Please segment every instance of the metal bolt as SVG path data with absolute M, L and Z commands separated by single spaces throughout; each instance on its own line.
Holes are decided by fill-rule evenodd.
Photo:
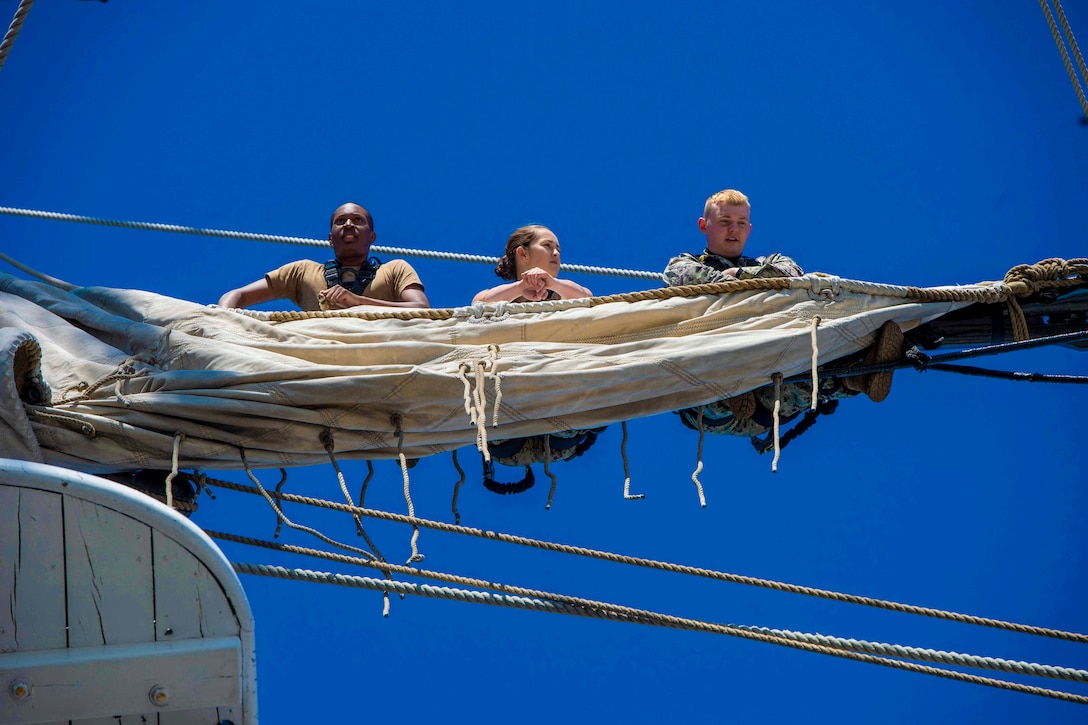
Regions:
M 31 689 L 28 683 L 17 680 L 11 682 L 10 691 L 13 697 L 17 699 L 23 699 L 29 697 L 31 693 Z
M 149 700 L 155 705 L 159 707 L 165 707 L 169 702 L 169 692 L 166 687 L 157 685 L 158 686 L 153 687 L 149 693 Z

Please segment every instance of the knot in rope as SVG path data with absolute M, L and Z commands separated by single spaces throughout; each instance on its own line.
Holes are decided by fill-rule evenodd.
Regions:
M 1068 261 L 1060 258 L 1049 258 L 1032 265 L 1016 265 L 1005 274 L 1004 283 L 1011 289 L 1007 303 L 1014 339 L 1019 342 L 1030 338 L 1026 318 L 1016 297 L 1029 297 L 1046 288 L 1059 286 L 1053 283 L 1070 280 L 1076 277 L 1082 277 L 1088 274 L 1088 259 L 1076 258 Z
M 928 368 L 931 360 L 930 356 L 914 347 L 912 347 L 905 352 L 905 356 L 911 363 L 916 370 L 920 372 L 925 372 Z

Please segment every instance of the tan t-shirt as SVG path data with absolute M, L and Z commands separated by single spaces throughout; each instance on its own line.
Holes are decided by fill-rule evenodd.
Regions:
M 283 266 L 264 275 L 276 299 L 290 299 L 303 311 L 321 311 L 318 294 L 328 288 L 325 278 L 325 264 L 307 260 L 301 260 Z M 413 268 L 405 261 L 397 259 L 382 264 L 373 280 L 364 291 L 364 296 L 392 302 L 399 301 L 401 293 L 412 284 L 422 286 L 420 278 Z

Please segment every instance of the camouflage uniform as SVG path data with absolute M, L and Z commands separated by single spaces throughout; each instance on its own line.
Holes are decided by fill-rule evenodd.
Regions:
M 742 256 L 732 260 L 705 251 L 699 258 L 687 252 L 671 259 L 664 273 L 666 284 L 670 286 L 725 282 L 740 279 L 788 277 L 801 277 L 805 272 L 790 258 L 777 253 L 764 257 L 753 258 Z M 735 267 L 739 268 L 737 277 L 723 271 Z
M 664 274 L 668 286 L 714 283 L 755 278 L 798 277 L 805 273 L 791 258 L 777 253 L 757 258 L 742 256 L 732 260 L 706 251 L 698 257 L 686 252 L 671 259 Z M 702 430 L 709 434 L 751 437 L 765 434 L 773 425 L 771 417 L 775 402 L 774 385 L 768 385 L 754 390 L 757 411 L 750 417 L 739 419 L 733 414 L 727 398 L 702 406 Z M 780 385 L 780 419 L 784 424 L 810 407 L 813 395 L 811 383 L 787 384 Z M 844 388 L 838 379 L 821 381 L 818 400 L 824 402 L 845 397 L 852 397 L 858 393 Z M 698 430 L 700 408 L 696 407 L 677 411 L 686 426 Z M 737 277 L 724 271 L 733 267 L 739 268 Z

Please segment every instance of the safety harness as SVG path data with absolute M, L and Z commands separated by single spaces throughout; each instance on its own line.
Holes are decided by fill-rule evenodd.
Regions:
M 342 267 L 336 258 L 325 263 L 324 273 L 326 284 L 330 287 L 338 285 L 343 287 L 354 294 L 361 295 L 373 280 L 382 263 L 377 257 L 370 257 L 358 270 L 348 267 Z

